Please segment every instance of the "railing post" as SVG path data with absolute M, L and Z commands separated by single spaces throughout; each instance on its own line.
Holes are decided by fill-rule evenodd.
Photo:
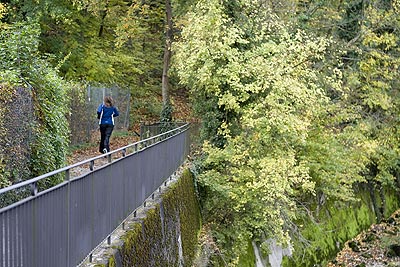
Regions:
M 64 179 L 65 181 L 69 181 L 70 179 L 70 169 L 69 169 L 65 171 L 65 175 Z
M 144 124 L 142 121 L 140 124 L 140 138 L 141 140 L 144 136 L 143 137 L 144 133 Z
M 67 213 L 67 245 L 66 249 L 67 259 L 67 266 L 71 265 L 70 264 L 70 219 L 70 201 L 71 195 L 70 182 L 70 169 L 68 169 L 65 171 L 65 175 L 64 180 L 68 182 L 67 187 L 67 197 L 66 201 Z
M 37 183 L 38 182 L 34 182 L 30 184 L 31 192 L 31 196 L 36 196 L 38 192 Z

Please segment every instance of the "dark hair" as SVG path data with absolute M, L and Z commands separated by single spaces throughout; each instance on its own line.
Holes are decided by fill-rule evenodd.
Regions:
M 104 99 L 104 104 L 107 106 L 113 106 L 114 104 L 114 102 L 111 96 L 105 96 Z

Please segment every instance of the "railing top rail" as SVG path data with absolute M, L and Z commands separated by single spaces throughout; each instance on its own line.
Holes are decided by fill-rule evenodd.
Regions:
M 189 123 L 186 123 L 183 125 L 168 131 L 134 143 L 117 149 L 101 155 L 79 162 L 50 172 L 31 179 L 12 185 L 4 188 L 0 188 L 0 195 L 7 192 L 26 186 L 33 184 L 41 180 L 48 178 L 57 174 L 69 171 L 69 170 L 92 162 L 103 158 L 119 152 L 125 151 L 130 148 L 137 146 L 140 144 L 149 142 L 154 140 L 158 138 L 162 138 L 157 143 L 167 139 L 178 133 L 185 131 L 189 128 Z

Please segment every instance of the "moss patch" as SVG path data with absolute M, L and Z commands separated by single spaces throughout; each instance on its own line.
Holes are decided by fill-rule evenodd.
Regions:
M 157 204 L 152 208 L 147 211 L 145 218 L 141 221 L 136 223 L 124 238 L 124 246 L 118 250 L 121 256 L 122 266 L 126 267 L 130 266 L 141 267 L 155 266 L 153 267 L 179 266 L 179 261 L 183 262 L 185 266 L 191 266 L 194 256 L 197 243 L 197 238 L 200 227 L 200 213 L 198 203 L 194 189 L 193 176 L 187 169 L 178 181 L 169 188 L 161 197 L 161 202 Z
M 116 267 L 116 264 L 114 256 L 113 256 L 109 259 L 108 266 L 109 267 Z
M 253 246 L 251 242 L 249 240 L 248 245 L 246 250 L 246 254 L 241 254 L 239 260 L 239 266 L 246 267 L 253 267 L 256 261 L 256 258 L 254 252 Z
M 376 219 L 368 192 L 364 192 L 359 195 L 361 199 L 359 203 L 351 205 L 338 205 L 335 203 L 331 203 L 314 218 L 315 222 L 310 221 L 309 219 L 298 223 L 298 225 L 304 225 L 301 232 L 304 237 L 310 243 L 306 244 L 298 240 L 293 240 L 294 251 L 292 257 L 285 257 L 282 265 L 294 267 L 311 266 L 315 264 L 320 264 L 320 266 L 325 266 L 329 260 L 333 259 L 338 251 L 343 247 L 344 243 L 366 229 L 371 225 L 376 222 Z M 396 198 L 393 194 L 386 194 L 386 212 L 392 212 L 398 208 L 398 202 Z

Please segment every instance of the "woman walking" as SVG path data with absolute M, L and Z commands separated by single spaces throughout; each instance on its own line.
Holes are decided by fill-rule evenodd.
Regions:
M 99 152 L 106 153 L 110 151 L 109 141 L 114 127 L 114 117 L 120 116 L 119 115 L 118 109 L 114 106 L 114 102 L 111 96 L 105 96 L 103 104 L 100 104 L 97 110 L 97 116 L 99 120 L 100 129 L 101 137 L 99 148 Z

